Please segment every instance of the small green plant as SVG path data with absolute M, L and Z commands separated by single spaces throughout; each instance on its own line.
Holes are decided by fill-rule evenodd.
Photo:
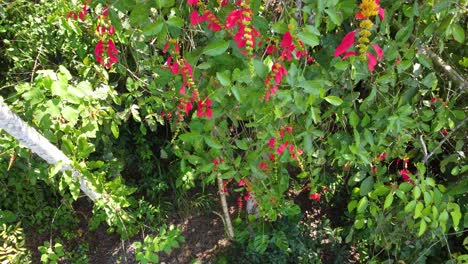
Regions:
M 184 236 L 181 236 L 181 230 L 170 225 L 168 230 L 166 225 L 163 225 L 160 229 L 159 235 L 155 236 L 146 236 L 143 243 L 139 242 L 134 242 L 136 260 L 143 264 L 148 263 L 159 263 L 159 257 L 157 253 L 162 251 L 169 254 L 172 249 L 179 247 L 179 242 L 185 242 Z
M 39 246 L 38 249 L 40 251 L 41 255 L 41 262 L 44 263 L 57 264 L 60 259 L 60 258 L 64 256 L 63 246 L 59 243 L 54 243 L 56 244 L 52 247 L 50 243 L 51 242 L 46 241 L 43 246 Z
M 9 225 L 3 224 L 0 228 L 0 263 L 30 263 L 30 255 L 28 251 L 25 246 L 25 242 L 23 232 L 23 230 L 20 226 L 20 222 L 15 225 Z

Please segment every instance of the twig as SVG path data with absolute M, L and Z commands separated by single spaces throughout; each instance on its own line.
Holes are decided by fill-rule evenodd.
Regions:
M 429 155 L 425 155 L 424 160 L 423 158 L 423 163 L 426 164 L 429 159 L 430 158 L 434 155 L 437 150 L 450 138 L 452 134 L 462 126 L 464 125 L 464 124 L 468 119 L 468 118 L 466 118 L 461 122 L 451 131 L 450 131 L 438 145 L 438 146 L 435 147 Z
M 223 182 L 220 176 L 221 175 L 218 175 L 217 180 L 221 203 L 224 215 L 225 222 L 229 239 L 232 240 L 234 237 L 234 233 L 232 223 L 230 218 L 226 200 L 226 196 L 223 190 Z

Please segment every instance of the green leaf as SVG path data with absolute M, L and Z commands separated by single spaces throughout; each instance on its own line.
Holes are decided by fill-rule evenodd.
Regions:
M 421 220 L 420 224 L 419 233 L 418 231 L 418 236 L 422 236 L 426 230 L 427 229 L 427 225 L 425 221 L 423 220 Z
M 385 209 L 391 206 L 392 205 L 394 196 L 393 197 L 393 192 L 390 192 L 386 197 L 384 204 L 384 209 Z
M 463 43 L 465 38 L 465 34 L 463 29 L 460 25 L 456 24 L 452 24 L 451 28 L 452 30 L 452 34 L 455 40 L 460 43 Z
M 217 72 L 216 75 L 217 79 L 220 81 L 221 85 L 225 86 L 229 86 L 231 83 L 231 76 L 230 71 L 227 70 L 223 72 Z
M 417 204 L 416 204 L 414 213 L 413 218 L 416 219 L 422 216 L 422 211 L 424 208 L 424 206 L 422 202 L 417 202 Z
M 347 208 L 349 213 L 350 213 L 357 207 L 358 201 L 356 200 L 351 200 L 353 201 L 349 202 Z
M 404 212 L 407 213 L 412 212 L 414 209 L 416 205 L 416 201 L 414 200 L 413 200 L 407 204 L 404 208 Z
M 143 34 L 146 36 L 155 36 L 160 33 L 164 25 L 162 20 L 160 19 L 159 18 L 156 22 L 148 24 L 142 28 Z
M 156 0 L 156 4 L 158 8 L 158 9 L 171 7 L 174 6 L 175 2 L 174 0 Z
M 372 189 L 374 184 L 374 180 L 372 176 L 369 176 L 361 183 L 360 188 L 360 195 L 363 196 L 367 195 Z
M 212 139 L 208 137 L 204 137 L 206 144 L 210 147 L 216 149 L 222 149 L 222 145 L 214 139 Z
M 137 3 L 135 7 L 133 8 L 132 9 L 130 16 L 129 15 L 130 24 L 136 27 L 139 27 L 147 24 L 149 21 L 150 8 L 148 7 L 146 3 Z
M 334 24 L 338 26 L 341 25 L 342 21 L 342 19 L 339 13 L 336 12 L 336 10 L 327 8 L 325 11 L 329 16 L 331 20 Z
M 419 198 L 421 195 L 421 190 L 419 186 L 415 186 L 413 190 L 413 197 L 415 200 L 419 199 Z
M 368 205 L 368 201 L 367 197 L 362 197 L 358 204 L 357 209 L 357 213 L 362 213 L 367 209 Z
M 229 46 L 229 42 L 228 42 L 224 40 L 216 40 L 216 41 L 209 43 L 205 48 L 203 52 L 205 54 L 209 56 L 217 56 L 222 54 L 227 50 Z
M 264 253 L 267 248 L 269 243 L 269 239 L 268 235 L 257 235 L 254 240 L 254 250 L 259 253 L 261 254 Z
M 400 184 L 399 189 L 400 190 L 406 193 L 407 192 L 413 187 L 410 183 L 406 182 L 404 182 Z
M 273 236 L 272 240 L 273 240 L 275 245 L 279 248 L 285 252 L 288 248 L 289 245 L 288 242 L 287 238 L 284 232 L 282 231 L 277 231 Z
M 119 137 L 119 129 L 117 125 L 114 121 L 112 121 L 111 125 L 110 129 L 111 127 L 111 131 L 114 137 L 117 138 Z
M 302 41 L 307 45 L 311 47 L 315 47 L 315 46 L 319 45 L 320 42 L 318 37 L 314 34 L 309 32 L 304 31 L 298 34 L 298 38 Z
M 336 96 L 328 96 L 324 98 L 327 102 L 335 106 L 338 106 L 342 104 L 343 102 L 343 100 Z
M 452 217 L 453 223 L 455 230 L 458 230 L 459 223 L 461 219 L 461 213 L 459 205 L 455 203 L 448 203 L 448 204 L 447 208 L 452 210 L 450 213 L 450 214 Z
M 350 125 L 354 128 L 358 125 L 359 121 L 359 117 L 356 113 L 355 111 L 352 111 L 349 116 L 349 121 Z

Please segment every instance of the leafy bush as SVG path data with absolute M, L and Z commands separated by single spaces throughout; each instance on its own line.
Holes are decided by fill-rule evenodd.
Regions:
M 129 1 L 96 1 L 85 2 L 12 2 L 0 8 L 0 32 L 3 42 L 1 94 L 5 102 L 73 160 L 73 164 L 103 196 L 95 203 L 92 227 L 104 222 L 127 238 L 144 228 L 144 222 L 160 214 L 167 196 L 187 197 L 187 191 L 214 184 L 218 178 L 223 180 L 222 194 L 237 194 L 239 211 L 237 238 L 257 256 L 269 249 L 277 249 L 277 259 L 291 259 L 288 249 L 297 243 L 287 234 L 301 231 L 297 224 L 301 209 L 292 199 L 304 191 L 314 202 L 343 204 L 332 229 L 337 248 L 357 248 L 362 261 L 392 261 L 421 262 L 430 254 L 446 259 L 453 258 L 447 236 L 455 236 L 458 243 L 466 225 L 466 170 L 464 138 L 466 126 L 465 91 L 466 58 L 463 1 L 306 1 Z M 60 166 L 49 168 L 8 136 L 2 134 L 0 144 L 6 153 L 0 156 L 0 165 L 15 177 L 0 177 L 0 190 L 17 193 L 24 206 L 18 208 L 16 200 L 2 196 L 2 210 L 16 213 L 18 221 L 56 195 L 63 196 L 70 203 L 80 196 L 80 188 L 69 174 L 58 173 Z M 34 189 L 53 185 L 58 191 L 53 195 L 45 191 L 30 196 Z M 294 254 L 301 255 L 309 242 L 299 241 Z M 31 14 L 26 20 L 18 20 L 18 13 Z M 284 218 L 292 221 L 281 228 Z

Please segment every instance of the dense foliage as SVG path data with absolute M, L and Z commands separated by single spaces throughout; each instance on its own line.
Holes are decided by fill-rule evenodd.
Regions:
M 454 263 L 468 260 L 466 230 L 468 226 L 466 160 L 466 75 L 468 63 L 465 39 L 467 4 L 465 0 L 411 1 L 397 0 L 239 1 L 155 0 L 34 1 L 19 0 L 0 3 L 0 99 L 73 160 L 75 166 L 103 196 L 95 202 L 89 226 L 93 230 L 105 222 L 109 232 L 118 232 L 125 240 L 139 233 L 146 237 L 135 244 L 137 260 L 143 263 L 158 262 L 158 252 L 168 252 L 184 241 L 178 229 L 163 225 L 169 215 L 191 208 L 213 207 L 218 195 L 229 195 L 228 206 L 237 207 L 233 221 L 236 245 L 218 260 L 227 263 L 245 258 L 245 263 L 313 263 L 350 261 L 351 250 L 359 262 L 384 262 L 425 263 L 427 259 Z M 22 263 L 32 257 L 24 248 L 23 229 L 51 235 L 38 249 L 44 262 L 69 260 L 86 264 L 86 249 L 63 247 L 64 242 L 79 238 L 74 204 L 81 199 L 79 185 L 70 174 L 58 172 L 57 166 L 50 166 L 3 131 L 0 135 L 0 213 L 0 244 L 13 249 L 0 252 L 0 261 L 12 259 Z M 211 197 L 204 188 L 217 188 L 217 178 L 223 179 L 222 187 Z M 309 216 L 312 207 L 319 212 Z

